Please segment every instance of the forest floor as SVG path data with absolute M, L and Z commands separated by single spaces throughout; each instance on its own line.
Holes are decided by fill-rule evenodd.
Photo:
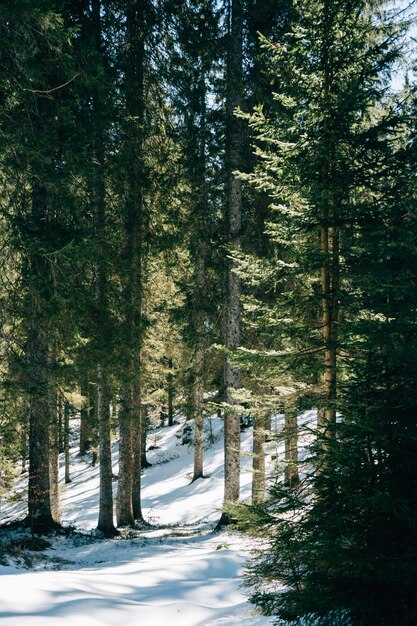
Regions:
M 9 626 L 34 626 L 66 626 L 77 622 L 77 626 L 164 626 L 168 621 L 170 626 L 269 626 L 274 620 L 256 615 L 242 588 L 241 574 L 250 553 L 250 542 L 236 533 L 212 531 L 220 515 L 223 493 L 222 420 L 214 417 L 206 422 L 205 477 L 191 484 L 193 449 L 181 441 L 183 423 L 152 430 L 148 438 L 150 467 L 143 472 L 143 510 L 150 527 L 140 531 L 123 531 L 120 537 L 110 540 L 101 539 L 95 531 L 98 513 L 98 467 L 92 468 L 90 456 L 80 457 L 77 450 L 76 427 L 71 454 L 71 484 L 65 485 L 63 479 L 64 467 L 60 468 L 62 520 L 65 527 L 73 527 L 73 532 L 47 539 L 49 544 L 31 546 L 29 532 L 20 527 L 0 528 L 0 541 L 14 548 L 9 556 L 3 556 L 0 568 L 0 623 Z M 24 517 L 27 475 L 17 479 L 13 492 L 2 498 L 0 512 L 1 524 Z M 249 498 L 251 482 L 251 450 L 252 428 L 247 428 L 242 434 L 242 463 L 241 498 Z M 268 452 L 269 458 L 282 458 L 282 443 L 270 442 Z M 113 443 L 114 475 L 118 470 L 118 448 Z

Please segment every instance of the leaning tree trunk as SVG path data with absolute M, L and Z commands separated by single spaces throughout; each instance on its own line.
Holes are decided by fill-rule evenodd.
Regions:
M 226 122 L 227 178 L 227 203 L 229 242 L 231 249 L 239 248 L 241 239 L 241 207 L 242 203 L 241 182 L 234 173 L 241 165 L 241 125 L 234 115 L 235 108 L 241 106 L 242 96 L 242 43 L 243 13 L 241 0 L 231 0 L 227 80 Z M 225 449 L 225 484 L 224 499 L 225 503 L 238 501 L 240 494 L 240 415 L 233 407 L 235 404 L 234 393 L 240 386 L 240 374 L 238 368 L 226 358 L 225 367 L 225 395 L 227 406 L 225 413 L 224 445 Z M 239 278 L 235 272 L 235 264 L 229 258 L 227 272 L 227 280 L 225 344 L 228 350 L 234 350 L 240 345 L 241 321 L 240 295 L 241 289 Z M 227 515 L 222 515 L 221 523 L 229 522 Z

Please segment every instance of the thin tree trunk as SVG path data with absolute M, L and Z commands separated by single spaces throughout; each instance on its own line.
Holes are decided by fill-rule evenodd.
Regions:
M 298 431 L 297 414 L 295 410 L 288 409 L 285 413 L 285 424 L 284 428 L 285 432 L 285 474 L 284 478 L 285 484 L 289 487 L 293 487 L 299 483 L 298 460 Z
M 203 444 L 204 426 L 203 403 L 203 389 L 204 347 L 201 343 L 201 337 L 202 331 L 200 327 L 199 332 L 199 344 L 197 348 L 195 359 L 195 367 L 193 389 L 193 407 L 195 428 L 194 429 L 194 456 L 193 481 L 203 477 Z
M 239 248 L 241 239 L 241 206 L 242 202 L 241 181 L 232 173 L 241 166 L 241 125 L 234 115 L 235 108 L 241 105 L 242 97 L 242 43 L 243 13 L 241 0 L 231 0 L 230 9 L 229 52 L 227 74 L 227 100 L 226 105 L 227 125 L 226 129 L 227 169 L 227 199 L 229 242 L 232 248 Z M 236 502 L 240 495 L 240 418 L 238 412 L 233 409 L 235 402 L 233 392 L 240 388 L 240 372 L 227 358 L 225 364 L 225 396 L 228 407 L 225 413 L 224 443 L 225 451 L 225 487 L 224 498 L 225 502 Z M 241 319 L 240 294 L 241 290 L 239 277 L 234 271 L 235 265 L 229 258 L 228 265 L 226 311 L 226 331 L 225 344 L 228 350 L 234 350 L 240 345 Z M 227 516 L 223 515 L 221 522 L 228 523 Z
M 144 520 L 141 505 L 141 483 L 142 461 L 142 449 L 146 449 L 146 429 L 144 428 L 146 421 L 146 410 L 142 408 L 140 403 L 141 397 L 140 381 L 137 378 L 136 383 L 133 387 L 133 409 L 134 413 L 132 439 L 133 445 L 133 493 L 132 497 L 133 505 L 133 512 L 135 520 L 144 524 Z M 145 442 L 143 445 L 142 436 L 143 430 L 145 433 Z
M 253 504 L 259 504 L 265 501 L 265 431 L 266 417 L 258 413 L 255 418 L 253 433 L 253 465 L 252 494 L 252 500 Z
M 89 383 L 88 388 L 88 396 L 89 400 L 88 407 L 88 420 L 91 426 L 91 437 L 92 441 L 91 445 L 92 453 L 92 468 L 96 465 L 98 458 L 98 429 L 97 406 L 97 387 L 96 383 Z
M 174 378 L 173 373 L 173 359 L 169 357 L 168 362 L 169 371 L 167 375 L 168 407 L 168 426 L 173 426 L 174 416 L 174 406 L 173 408 L 174 400 L 174 386 L 173 382 Z
M 84 456 L 90 448 L 92 442 L 91 433 L 91 429 L 89 405 L 89 394 L 88 375 L 83 373 L 81 380 L 80 391 L 81 391 L 82 401 L 80 413 L 80 432 L 79 445 L 80 455 Z
M 65 484 L 69 484 L 71 482 L 70 475 L 70 443 L 69 439 L 70 435 L 70 405 L 66 400 L 64 403 L 64 442 L 65 464 Z
M 58 394 L 55 389 L 51 394 L 52 408 L 51 414 L 52 418 L 50 437 L 50 454 L 49 458 L 50 462 L 50 492 L 51 512 L 54 522 L 60 523 L 59 490 L 59 440 L 58 409 Z
M 146 407 L 140 409 L 140 444 L 141 464 L 141 468 L 146 468 L 151 466 L 151 464 L 147 458 L 147 440 L 148 420 Z
M 63 401 L 61 392 L 58 391 L 57 397 L 58 427 L 58 436 L 59 454 L 64 453 L 64 412 Z
M 21 473 L 23 474 L 26 470 L 26 465 L 28 450 L 28 431 L 29 431 L 28 427 L 29 425 L 28 420 L 28 416 L 29 415 L 25 414 L 23 419 L 24 419 L 21 432 Z

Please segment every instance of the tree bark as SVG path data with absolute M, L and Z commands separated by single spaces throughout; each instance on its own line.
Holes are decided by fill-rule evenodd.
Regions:
M 93 188 L 95 230 L 97 239 L 96 280 L 96 303 L 103 321 L 107 322 L 109 316 L 108 309 L 108 303 L 106 265 L 107 252 L 106 247 L 106 218 L 104 168 L 103 94 L 99 87 L 93 90 L 94 131 Z M 112 469 L 110 423 L 110 394 L 108 377 L 105 369 L 107 365 L 104 355 L 100 355 L 96 366 L 97 384 L 97 397 L 96 412 L 98 421 L 99 435 L 100 487 L 98 529 L 108 536 L 115 535 L 113 518 Z M 101 0 L 92 0 L 92 24 L 97 54 L 102 55 L 101 6 Z M 108 338 L 103 337 L 103 342 Z
M 28 451 L 28 435 L 29 427 L 28 416 L 27 414 L 23 417 L 24 421 L 22 425 L 21 436 L 21 473 L 23 474 L 26 470 L 26 466 Z
M 147 440 L 148 420 L 146 407 L 140 409 L 140 427 L 137 432 L 140 432 L 140 444 L 141 468 L 146 468 L 151 466 L 151 464 L 147 458 Z M 139 385 L 140 381 L 137 381 Z
M 65 466 L 65 484 L 69 484 L 71 482 L 70 475 L 70 443 L 69 439 L 70 435 L 70 406 L 68 402 L 64 400 L 64 444 Z
M 325 346 L 324 372 L 324 404 L 318 412 L 318 427 L 322 443 L 323 452 L 327 454 L 331 441 L 335 437 L 336 415 L 337 385 L 337 362 L 340 274 L 340 238 L 338 200 L 334 187 L 335 181 L 334 171 L 335 155 L 335 146 L 332 134 L 331 121 L 333 113 L 331 109 L 334 70 L 331 52 L 331 2 L 326 2 L 324 6 L 324 18 L 326 23 L 326 31 L 328 39 L 323 45 L 323 89 L 325 102 L 329 104 L 329 110 L 323 124 L 323 141 L 326 152 L 326 158 L 323 168 L 322 176 L 323 194 L 323 205 L 321 209 L 320 245 L 322 257 L 321 282 L 323 333 Z M 324 459 L 324 465 L 328 464 Z
M 81 378 L 81 383 L 80 388 L 82 399 L 80 414 L 80 430 L 79 447 L 80 455 L 84 456 L 90 448 L 92 443 L 89 402 L 89 392 L 88 375 L 84 373 Z
M 132 497 L 133 505 L 133 512 L 135 520 L 144 523 L 144 520 L 141 505 L 141 483 L 142 461 L 142 450 L 146 448 L 146 410 L 140 405 L 141 397 L 140 381 L 138 378 L 133 387 L 133 406 L 134 414 L 132 439 L 134 451 L 133 452 L 133 493 Z M 145 441 L 143 444 L 142 431 L 145 435 Z
M 141 414 L 141 362 L 142 322 L 143 260 L 144 213 L 143 194 L 145 173 L 143 151 L 145 112 L 144 73 L 145 43 L 145 29 L 146 25 L 144 0 L 128 0 L 126 8 L 126 41 L 127 45 L 125 90 L 126 104 L 126 177 L 127 183 L 125 225 L 126 244 L 125 249 L 126 277 L 124 292 L 127 364 L 124 374 L 123 415 L 121 426 L 122 437 L 119 460 L 119 478 L 121 490 L 118 502 L 119 517 L 125 523 L 131 524 L 131 511 L 135 520 L 143 520 L 140 503 L 141 469 L 146 460 L 146 449 L 143 445 L 144 427 Z
M 167 381 L 168 403 L 168 426 L 173 426 L 174 418 L 174 386 L 173 379 L 174 381 L 173 370 L 173 359 L 170 357 L 168 360 L 168 368 L 169 368 L 167 376 Z
M 58 393 L 54 390 L 51 394 L 52 409 L 51 414 L 52 418 L 50 436 L 50 453 L 49 457 L 50 465 L 50 492 L 51 512 L 54 522 L 60 523 L 59 490 L 59 426 L 58 421 L 59 417 L 58 412 Z
M 227 174 L 227 203 L 229 244 L 232 249 L 240 248 L 241 239 L 241 206 L 242 202 L 241 181 L 232 173 L 241 167 L 241 125 L 234 115 L 234 109 L 242 104 L 242 45 L 243 13 L 241 0 L 232 0 L 229 4 L 230 17 L 227 80 L 226 112 L 227 120 L 226 126 Z M 225 367 L 225 396 L 228 407 L 225 412 L 224 444 L 225 450 L 225 487 L 224 498 L 225 502 L 236 502 L 240 495 L 240 416 L 233 408 L 235 401 L 233 392 L 240 387 L 240 370 L 226 358 Z M 226 325 L 225 345 L 228 350 L 234 350 L 240 345 L 241 321 L 240 295 L 241 289 L 239 278 L 235 272 L 235 264 L 229 258 L 227 278 Z
M 298 460 L 298 433 L 297 414 L 295 410 L 288 409 L 285 413 L 285 424 L 284 428 L 285 432 L 285 472 L 284 481 L 286 486 L 293 487 L 299 483 Z
M 201 328 L 199 330 L 199 340 L 196 352 L 195 361 L 195 367 L 193 389 L 193 402 L 194 424 L 194 460 L 193 475 L 192 482 L 203 477 L 203 450 L 204 428 L 203 399 L 203 393 L 204 389 L 203 384 L 204 353 L 205 353 L 202 343 L 202 336 L 203 332 Z
M 256 416 L 253 431 L 253 460 L 252 499 L 253 504 L 261 504 L 265 499 L 265 437 L 266 417 L 259 414 Z
M 96 465 L 98 457 L 98 427 L 97 404 L 97 384 L 94 382 L 90 382 L 88 385 L 88 419 L 91 426 L 91 436 L 92 442 L 91 446 L 92 450 L 92 468 Z
M 132 499 L 133 489 L 133 472 L 132 421 L 131 409 L 134 401 L 129 396 L 131 393 L 131 386 L 125 386 L 121 392 L 119 418 L 119 470 L 118 487 L 116 507 L 117 526 L 133 526 L 134 522 L 133 503 Z
M 100 364 L 97 369 L 97 411 L 99 418 L 99 455 L 100 477 L 99 510 L 99 515 L 97 528 L 106 536 L 111 536 L 115 534 L 115 529 L 113 521 L 112 460 L 111 447 L 110 424 L 110 399 L 108 389 L 108 384 Z
M 48 263 L 43 254 L 37 250 L 31 250 L 27 264 L 27 280 L 29 288 L 26 304 L 27 341 L 26 352 L 28 383 L 27 392 L 29 400 L 29 474 L 28 513 L 31 527 L 34 532 L 44 532 L 54 526 L 50 503 L 50 483 L 49 466 L 51 407 L 50 397 L 48 328 L 45 322 L 48 295 L 50 291 L 50 273 Z M 32 184 L 32 206 L 31 221 L 35 235 L 42 235 L 47 225 L 47 192 L 45 187 L 36 177 Z

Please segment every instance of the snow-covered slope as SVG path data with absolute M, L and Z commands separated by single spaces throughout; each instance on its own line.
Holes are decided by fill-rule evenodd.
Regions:
M 248 547 L 238 535 L 214 534 L 209 531 L 220 514 L 223 496 L 223 480 L 222 421 L 214 417 L 207 425 L 213 439 L 205 451 L 205 478 L 190 484 L 193 458 L 192 449 L 180 441 L 181 424 L 152 431 L 147 443 L 154 449 L 147 454 L 152 466 L 143 473 L 143 507 L 145 516 L 152 526 L 148 531 L 114 540 L 99 540 L 87 532 L 83 535 L 56 538 L 32 571 L 28 571 L 14 567 L 1 567 L 0 624 L 11 626 L 46 626 L 64 626 L 76 620 L 78 626 L 104 626 L 129 625 L 158 626 L 168 621 L 171 626 L 264 626 L 273 623 L 268 618 L 255 616 L 242 591 L 240 574 L 249 553 Z M 98 467 L 92 469 L 89 458 L 78 457 L 75 438 L 71 458 L 71 484 L 63 485 L 63 467 L 61 467 L 61 501 L 63 522 L 88 532 L 96 527 L 98 512 Z M 1 523 L 24 515 L 26 480 L 23 476 L 17 483 L 13 497 L 3 500 L 1 507 Z M 242 433 L 242 498 L 249 498 L 251 479 L 251 428 Z M 113 444 L 114 472 L 117 476 L 117 443 Z M 269 452 L 282 454 L 282 449 Z

